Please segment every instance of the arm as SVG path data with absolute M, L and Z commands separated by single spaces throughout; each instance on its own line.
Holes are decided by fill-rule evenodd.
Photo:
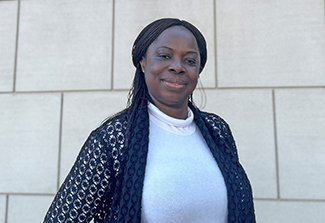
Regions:
M 61 186 L 52 203 L 45 217 L 44 222 L 90 222 L 93 217 L 106 194 L 111 192 L 111 185 L 114 180 L 114 176 L 112 168 L 112 160 L 106 145 L 99 131 L 100 130 L 94 130 L 90 135 L 83 146 L 70 172 Z

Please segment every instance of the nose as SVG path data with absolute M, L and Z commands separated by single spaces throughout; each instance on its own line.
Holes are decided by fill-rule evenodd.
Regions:
M 180 59 L 174 59 L 170 65 L 169 67 L 169 71 L 176 74 L 181 74 L 185 73 L 185 70 Z

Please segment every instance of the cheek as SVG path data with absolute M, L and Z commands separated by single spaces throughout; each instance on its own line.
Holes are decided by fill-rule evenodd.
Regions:
M 156 76 L 151 73 L 147 72 L 145 75 L 145 82 L 147 87 L 150 92 L 153 90 L 155 90 L 156 87 L 158 83 L 157 84 L 157 80 Z
M 191 83 L 192 88 L 191 86 L 192 90 L 193 91 L 194 91 L 198 84 L 198 76 L 197 75 L 193 75 L 192 77 L 191 75 L 191 79 L 192 85 Z
M 192 80 L 192 81 L 197 83 L 199 78 L 199 74 L 196 68 L 195 70 L 194 70 L 191 72 L 190 77 Z
M 166 70 L 166 65 L 162 63 L 152 63 L 148 68 L 148 72 L 153 76 L 157 76 L 164 71 L 165 68 Z

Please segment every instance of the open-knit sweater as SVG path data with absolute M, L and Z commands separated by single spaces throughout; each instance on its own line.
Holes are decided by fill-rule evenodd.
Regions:
M 129 134 L 129 139 L 126 144 L 127 116 L 126 111 L 108 120 L 90 134 L 83 146 L 70 172 L 61 186 L 52 203 L 45 217 L 44 222 L 89 222 L 92 218 L 97 223 L 126 222 L 141 222 L 141 210 L 142 192 L 148 151 L 149 135 L 149 120 L 148 109 L 146 105 L 138 110 L 134 125 Z M 194 114 L 194 120 L 212 153 L 222 173 L 227 188 L 228 210 L 228 223 L 245 223 L 256 222 L 255 217 L 251 186 L 243 168 L 240 164 L 234 140 L 227 123 L 217 115 L 200 111 L 189 103 L 190 108 Z

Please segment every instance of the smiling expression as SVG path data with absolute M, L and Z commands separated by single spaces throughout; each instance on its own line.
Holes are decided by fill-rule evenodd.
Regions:
M 189 96 L 194 90 L 197 84 L 198 78 L 200 71 L 200 54 L 197 42 L 193 34 L 187 29 L 181 26 L 173 26 L 163 31 L 153 43 L 149 47 L 146 54 L 146 57 L 140 61 L 141 66 L 145 74 L 145 80 L 150 95 L 158 108 L 163 111 L 166 109 L 187 109 Z

